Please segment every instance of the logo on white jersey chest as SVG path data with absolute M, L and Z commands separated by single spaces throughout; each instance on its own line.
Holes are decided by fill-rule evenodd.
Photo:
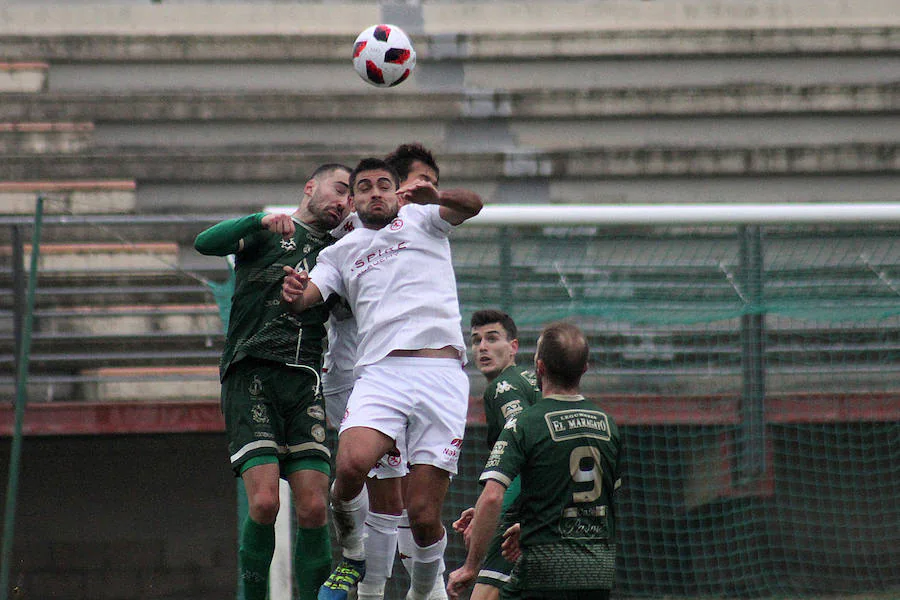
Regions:
M 374 266 L 396 257 L 401 252 L 409 248 L 409 242 L 406 240 L 402 240 L 395 243 L 381 247 L 367 249 L 364 254 L 359 255 L 354 261 L 351 268 L 351 273 L 357 274 L 361 271 L 366 271 Z

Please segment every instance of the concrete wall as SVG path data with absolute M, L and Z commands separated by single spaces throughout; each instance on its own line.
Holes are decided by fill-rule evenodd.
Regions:
M 130 599 L 215 600 L 234 597 L 236 581 L 236 483 L 228 465 L 224 434 L 187 434 L 163 436 L 152 435 L 26 438 L 24 442 L 10 580 L 15 589 L 12 597 L 36 600 Z M 7 481 L 9 438 L 0 440 L 0 460 L 3 482 Z

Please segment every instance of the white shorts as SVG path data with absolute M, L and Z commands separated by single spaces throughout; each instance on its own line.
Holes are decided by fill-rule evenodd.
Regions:
M 339 428 L 345 414 L 348 400 L 354 386 L 350 385 L 340 389 L 330 390 L 326 385 L 324 395 L 326 417 L 329 425 L 335 428 Z
M 409 469 L 406 446 L 406 433 L 404 429 L 395 439 L 395 448 L 381 458 L 369 472 L 368 477 L 380 479 L 400 478 L 408 474 Z M 353 389 L 351 385 L 342 389 L 325 393 L 325 406 L 328 423 L 333 427 L 338 428 L 344 418 L 349 397 Z
M 464 435 L 468 406 L 469 380 L 458 359 L 406 357 L 388 357 L 376 363 L 359 368 L 357 372 L 358 377 L 349 399 L 346 413 L 340 428 L 341 432 L 353 427 L 368 427 L 379 431 L 396 440 L 405 429 L 408 464 L 429 464 L 455 475 Z

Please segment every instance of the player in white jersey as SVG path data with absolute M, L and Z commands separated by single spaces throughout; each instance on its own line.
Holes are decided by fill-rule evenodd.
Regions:
M 391 577 L 395 554 L 398 549 L 404 566 L 410 572 L 414 543 L 409 526 L 408 516 L 403 503 L 403 479 L 408 472 L 406 456 L 405 437 L 402 430 L 396 441 L 396 447 L 378 461 L 370 472 L 366 484 L 370 511 L 365 522 L 366 575 L 357 588 L 358 600 L 383 600 L 387 580 Z M 327 300 L 332 306 L 328 335 L 329 346 L 323 369 L 323 385 L 328 419 L 336 428 L 343 417 L 354 380 L 353 371 L 356 357 L 357 323 L 345 301 L 334 296 Z M 384 160 L 397 170 L 402 186 L 418 181 L 426 181 L 438 186 L 439 168 L 432 153 L 418 142 L 398 145 Z M 338 239 L 362 225 L 357 214 L 353 211 L 338 228 L 332 230 L 331 235 Z M 445 567 L 441 565 L 438 578 L 428 600 L 446 600 L 447 596 L 443 578 Z
M 341 428 L 332 503 L 344 559 L 320 591 L 320 598 L 343 598 L 364 572 L 362 531 L 365 512 L 363 486 L 368 469 L 392 446 L 398 433 L 405 428 L 411 468 L 406 499 L 415 546 L 411 589 L 407 597 L 413 600 L 424 598 L 432 590 L 446 543 L 446 533 L 439 517 L 451 474 L 456 472 L 468 403 L 468 379 L 462 369 L 465 351 L 448 237 L 450 229 L 479 213 L 482 203 L 476 194 L 439 191 L 429 182 L 416 182 L 399 190 L 397 173 L 381 159 L 364 159 L 353 172 L 351 186 L 355 208 L 365 227 L 347 235 L 319 258 L 319 267 L 309 274 L 288 268 L 281 295 L 296 310 L 303 310 L 333 293 L 347 298 L 360 326 L 356 370 L 357 378 Z M 410 205 L 398 208 L 401 195 Z

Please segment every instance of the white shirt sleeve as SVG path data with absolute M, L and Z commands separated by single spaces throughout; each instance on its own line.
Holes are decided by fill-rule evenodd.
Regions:
M 333 261 L 336 257 L 327 251 L 332 248 L 326 248 L 319 255 L 315 266 L 310 273 L 310 279 L 319 289 L 323 299 L 327 299 L 332 293 L 342 297 L 346 297 L 343 282 L 339 268 Z
M 446 237 L 453 226 L 440 216 L 440 205 L 432 204 L 427 205 L 408 205 L 421 214 L 425 230 L 438 237 Z

